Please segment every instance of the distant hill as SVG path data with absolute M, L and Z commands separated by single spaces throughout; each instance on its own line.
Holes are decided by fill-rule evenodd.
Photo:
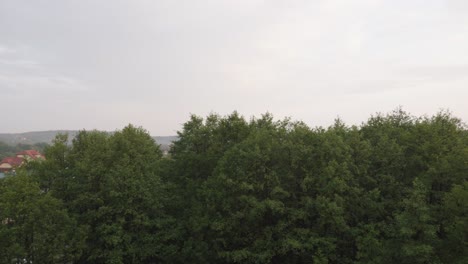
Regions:
M 70 141 L 77 135 L 78 131 L 76 130 L 52 130 L 50 131 L 39 131 L 35 132 L 15 133 L 0 133 L 0 142 L 3 142 L 9 145 L 26 144 L 30 144 L 45 143 L 50 144 L 57 134 L 62 133 L 68 133 Z M 154 136 L 153 139 L 164 149 L 168 149 L 170 144 L 179 138 L 176 136 Z
M 28 144 L 45 143 L 50 144 L 55 137 L 59 133 L 68 133 L 70 140 L 75 137 L 78 131 L 68 130 L 54 130 L 50 131 L 39 131 L 35 132 L 15 133 L 0 133 L 0 141 L 10 145 L 24 144 Z

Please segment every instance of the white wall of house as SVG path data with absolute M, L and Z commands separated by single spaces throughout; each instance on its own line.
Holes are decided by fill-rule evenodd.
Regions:
M 0 169 L 10 169 L 13 167 L 8 163 L 1 163 L 0 165 Z

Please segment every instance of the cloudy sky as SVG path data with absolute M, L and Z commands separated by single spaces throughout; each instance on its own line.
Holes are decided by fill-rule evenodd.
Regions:
M 142 126 L 155 135 L 173 135 L 188 118 L 190 114 L 205 115 L 211 112 L 227 114 L 235 110 L 248 117 L 269 111 L 279 118 L 288 116 L 314 126 L 331 124 L 338 115 L 348 124 L 359 124 L 375 112 L 387 112 L 399 106 L 415 115 L 432 114 L 444 107 L 468 122 L 468 1 L 464 0 L 316 0 L 179 0 L 106 0 L 33 0 L 0 0 L 0 109 L 2 118 L 0 132 L 20 132 L 59 129 L 87 129 L 116 130 L 130 123 Z

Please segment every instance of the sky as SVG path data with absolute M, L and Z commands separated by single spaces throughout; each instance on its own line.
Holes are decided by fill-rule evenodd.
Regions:
M 2 118 L 0 132 L 7 133 L 62 129 L 95 129 L 113 131 L 130 123 L 146 128 L 153 136 L 174 135 L 191 114 L 205 116 L 211 113 L 226 115 L 236 110 L 247 118 L 269 112 L 279 119 L 286 117 L 303 121 L 312 127 L 330 125 L 338 116 L 348 124 L 360 124 L 377 112 L 387 113 L 400 106 L 412 115 L 431 115 L 445 108 L 466 122 L 468 118 L 468 0 L 315 0 L 126 0 L 27 0 L 0 0 L 0 110 Z

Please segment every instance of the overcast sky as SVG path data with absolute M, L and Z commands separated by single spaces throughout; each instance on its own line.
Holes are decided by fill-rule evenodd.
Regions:
M 468 1 L 464 0 L 325 0 L 321 1 L 299 0 L 185 0 L 122 1 L 112 0 L 41 1 L 0 0 L 0 105 L 1 117 L 0 132 L 19 132 L 60 129 L 96 129 L 113 131 L 131 123 L 144 127 L 153 135 L 174 135 L 191 113 L 204 116 L 212 112 L 227 114 L 236 110 L 248 118 L 269 111 L 279 118 L 288 116 L 314 126 L 331 124 L 338 115 L 348 124 L 359 124 L 375 112 L 388 112 L 399 106 L 414 115 L 433 114 L 442 108 L 449 109 L 457 116 L 468 122 Z

